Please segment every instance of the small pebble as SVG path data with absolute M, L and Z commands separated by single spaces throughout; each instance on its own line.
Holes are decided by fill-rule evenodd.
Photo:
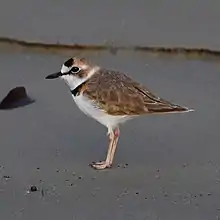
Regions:
M 213 194 L 211 193 L 207 193 L 208 196 L 211 196 Z
M 37 187 L 35 186 L 31 186 L 30 189 L 31 192 L 33 192 L 37 191 Z
M 128 163 L 124 164 L 120 164 L 116 167 L 120 168 L 123 167 L 121 168 L 126 168 L 128 165 Z
M 80 177 L 79 175 L 78 179 L 82 179 L 81 175 Z
M 4 175 L 3 178 L 7 180 L 11 178 L 12 177 L 8 175 Z
M 188 166 L 187 162 L 186 164 L 185 162 L 183 165 L 184 168 Z
M 124 192 L 124 194 L 128 194 L 129 193 L 127 189 L 125 189 Z
M 38 190 L 36 186 L 31 186 L 27 191 L 28 195 L 30 192 L 34 192 L 38 191 Z
M 18 211 L 21 213 L 25 211 L 26 210 L 23 208 Z

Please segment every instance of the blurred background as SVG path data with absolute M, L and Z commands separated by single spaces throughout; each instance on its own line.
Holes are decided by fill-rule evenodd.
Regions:
M 218 0 L 212 0 L 208 1 L 204 0 L 177 1 L 173 0 L 159 0 L 113 1 L 109 1 L 95 0 L 91 1 L 85 0 L 65 0 L 61 1 L 43 0 L 34 1 L 32 0 L 20 0 L 16 2 L 12 0 L 2 0 L 0 9 L 1 17 L 0 24 L 1 28 L 0 32 L 2 36 L 31 41 L 35 41 L 52 43 L 53 42 L 85 44 L 94 44 L 113 43 L 117 45 L 171 46 L 200 47 L 216 49 L 220 49 L 219 37 L 220 33 L 220 28 L 219 23 L 220 17 Z

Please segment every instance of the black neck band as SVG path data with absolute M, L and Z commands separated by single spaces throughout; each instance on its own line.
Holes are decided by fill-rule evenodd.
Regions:
M 73 96 L 77 96 L 81 94 L 80 93 L 81 89 L 85 82 L 83 83 L 82 83 L 75 88 L 76 89 L 71 90 L 71 92 Z

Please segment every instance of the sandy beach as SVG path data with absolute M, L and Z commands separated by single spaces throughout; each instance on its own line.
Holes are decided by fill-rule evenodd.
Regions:
M 67 57 L 60 55 L 30 53 L 26 52 L 5 52 L 0 53 L 2 70 L 1 91 L 1 99 L 10 88 L 23 84 L 27 89 L 28 94 L 37 101 L 29 106 L 8 111 L 1 111 L 1 126 L 0 172 L 2 177 L 0 183 L 0 211 L 2 218 L 7 219 L 150 219 L 213 219 L 219 214 L 219 155 L 218 114 L 220 107 L 218 103 L 219 85 L 219 65 L 211 61 L 188 60 L 173 58 L 148 57 L 143 53 L 121 53 L 116 56 L 106 53 L 86 53 L 82 55 L 103 66 L 124 71 L 137 80 L 147 85 L 153 91 L 169 100 L 195 109 L 195 111 L 187 114 L 173 114 L 162 116 L 141 117 L 125 124 L 121 129 L 121 137 L 115 159 L 113 169 L 99 172 L 91 169 L 88 165 L 91 161 L 104 159 L 107 148 L 106 128 L 87 117 L 76 107 L 66 86 L 62 81 L 48 81 L 44 79 L 46 75 L 59 69 L 61 64 Z M 28 188 L 33 185 L 37 187 L 39 191 L 28 193 Z
M 0 47 L 0 64 L 1 68 L 0 93 L 1 100 L 6 96 L 9 90 L 17 86 L 25 86 L 28 95 L 36 101 L 24 107 L 0 112 L 1 145 L 0 150 L 0 220 L 61 220 L 208 220 L 220 218 L 220 176 L 219 117 L 220 110 L 219 97 L 220 68 L 218 60 L 150 55 L 143 52 L 119 51 L 116 55 L 109 52 L 74 51 L 70 54 L 55 52 L 44 52 L 12 47 Z M 11 8 L 12 0 L 6 1 L 0 9 L 3 18 L 0 22 L 1 28 L 0 35 L 29 41 L 94 44 L 109 42 L 121 45 L 150 45 L 199 47 L 219 49 L 219 1 L 193 1 L 186 3 L 170 1 L 140 1 L 135 5 L 130 0 L 125 9 L 123 4 L 104 5 L 99 1 L 92 3 L 66 1 L 54 4 L 50 0 L 37 2 L 24 0 Z M 120 70 L 146 85 L 150 90 L 162 97 L 175 103 L 193 108 L 195 112 L 157 116 L 140 117 L 121 126 L 121 135 L 112 170 L 96 171 L 87 165 L 94 161 L 105 159 L 108 143 L 105 127 L 82 113 L 74 103 L 66 85 L 60 80 L 49 81 L 44 79 L 48 74 L 58 71 L 65 60 L 74 55 L 85 57 L 106 68 Z M 30 191 L 31 186 L 36 187 L 37 191 Z M 94 11 L 100 16 L 94 16 Z

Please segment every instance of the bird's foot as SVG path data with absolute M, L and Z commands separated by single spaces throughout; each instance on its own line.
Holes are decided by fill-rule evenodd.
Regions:
M 110 164 L 105 161 L 101 161 L 99 162 L 94 162 L 90 164 L 91 167 L 95 169 L 100 170 L 104 169 L 111 168 L 111 164 Z

